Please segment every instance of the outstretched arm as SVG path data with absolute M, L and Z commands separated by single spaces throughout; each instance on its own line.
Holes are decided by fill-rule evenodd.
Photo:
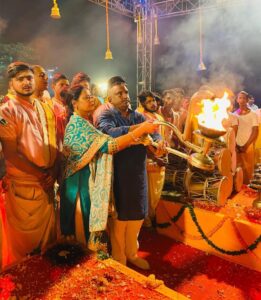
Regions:
M 127 134 L 124 135 L 116 138 L 110 141 L 109 142 L 109 153 L 112 153 L 117 152 L 124 149 L 129 146 L 133 143 L 137 143 L 140 137 L 141 137 L 145 134 L 153 133 L 157 130 L 159 125 L 156 125 L 149 121 L 145 121 L 137 126 L 136 128 Z

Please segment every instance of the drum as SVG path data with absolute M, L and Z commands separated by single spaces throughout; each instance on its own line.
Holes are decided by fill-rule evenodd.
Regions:
M 183 182 L 185 171 L 187 168 L 187 162 L 186 160 L 170 154 L 168 158 L 168 163 L 166 167 L 165 174 L 164 190 L 173 190 L 173 186 L 178 186 L 179 188 L 182 187 L 181 190 L 183 190 Z
M 167 190 L 173 190 L 173 189 L 181 192 L 185 190 L 184 185 L 185 170 L 176 170 L 171 173 L 169 173 L 165 174 L 164 189 Z
M 243 171 L 241 167 L 237 167 L 233 177 L 233 185 L 234 189 L 236 192 L 240 192 L 243 185 Z
M 185 176 L 186 172 L 185 170 L 178 170 L 174 171 L 172 179 L 173 186 L 175 190 L 179 191 L 183 191 L 185 190 L 184 185 Z
M 207 179 L 205 183 L 204 192 L 203 190 L 204 195 L 204 199 L 215 202 L 218 204 L 216 205 L 224 206 L 226 202 L 228 197 L 228 193 L 227 189 L 230 185 L 231 194 L 233 185 L 233 181 L 232 179 L 229 183 L 229 178 L 225 176 L 219 176 L 221 177 L 207 178 Z
M 224 176 L 228 179 L 225 182 L 226 186 L 225 191 L 226 191 L 225 195 L 226 193 L 226 199 L 228 199 L 231 195 L 233 191 L 233 174 L 231 173 L 229 174 L 226 176 Z
M 205 175 L 198 172 L 192 172 L 191 170 L 187 170 L 185 175 L 184 182 L 189 197 L 193 199 L 200 199 L 215 202 L 219 205 L 222 206 L 225 204 L 227 199 L 230 195 L 232 191 L 233 187 L 233 178 L 231 173 L 227 176 L 222 176 L 215 174 L 211 177 L 206 177 Z
M 207 177 L 203 174 L 198 172 L 194 172 L 189 169 L 187 169 L 184 179 L 184 185 L 187 191 L 189 197 L 194 198 L 204 198 L 203 192 L 205 184 L 206 178 Z
M 220 175 L 226 176 L 227 175 L 231 173 L 231 169 L 232 161 L 230 150 L 226 148 L 217 148 L 214 155 L 213 159 L 218 170 Z

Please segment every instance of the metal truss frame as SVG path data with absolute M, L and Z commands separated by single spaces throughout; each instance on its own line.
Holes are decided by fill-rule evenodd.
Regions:
M 224 6 L 246 3 L 246 0 L 166 0 L 164 1 L 155 1 L 152 5 L 152 7 L 156 12 L 159 18 L 164 18 L 176 16 L 189 14 L 197 12 L 200 8 L 203 10 L 211 9 L 215 9 Z
M 152 0 L 108 0 L 109 9 L 123 15 L 130 17 L 134 17 L 135 15 L 136 6 L 141 6 L 146 7 L 148 11 L 155 10 L 159 18 L 163 18 L 181 15 L 189 14 L 197 11 L 201 6 L 201 9 L 208 9 L 217 8 L 223 5 L 232 5 L 254 1 L 256 0 L 166 0 L 162 1 Z M 104 7 L 105 7 L 106 0 L 88 0 L 88 1 Z
M 121 14 L 128 17 L 133 17 L 134 5 L 134 1 L 130 0 L 110 0 L 108 1 L 109 7 L 109 9 L 113 11 Z M 104 0 L 88 0 L 88 1 L 104 7 L 106 6 L 106 1 Z
M 152 78 L 153 46 L 153 38 L 154 30 L 153 26 L 154 22 L 154 13 L 160 18 L 165 18 L 189 14 L 198 12 L 199 8 L 204 10 L 211 9 L 215 9 L 229 5 L 243 4 L 243 3 L 254 1 L 256 0 L 165 0 L 161 1 L 153 0 L 109 0 L 109 8 L 113 11 L 125 16 L 133 18 L 136 22 L 137 13 L 141 13 L 141 26 L 142 30 L 141 39 L 141 43 L 137 43 L 137 79 L 136 90 L 138 95 L 143 90 L 150 90 L 154 88 L 152 82 L 153 82 Z M 87 0 L 91 2 L 105 7 L 106 0 Z M 138 26 L 137 28 L 137 38 L 138 36 Z
M 139 38 L 138 25 L 137 28 L 137 80 L 136 89 L 137 95 L 144 90 L 152 90 L 152 71 L 153 37 L 153 18 L 152 14 L 149 14 L 147 9 L 141 6 L 136 6 L 135 16 L 139 13 L 141 14 L 141 33 L 140 31 L 141 36 L 140 42 L 138 36 Z

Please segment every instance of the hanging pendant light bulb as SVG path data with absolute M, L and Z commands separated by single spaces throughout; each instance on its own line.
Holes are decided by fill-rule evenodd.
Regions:
M 203 61 L 201 61 L 198 66 L 198 71 L 205 71 L 206 69 L 206 67 Z
M 202 14 L 201 5 L 199 1 L 200 8 L 199 6 L 199 29 L 200 45 L 200 62 L 198 66 L 198 70 L 201 71 L 205 71 L 206 69 L 206 67 L 203 61 L 203 42 L 202 25 Z
M 155 11 L 154 12 L 154 24 L 155 32 L 154 41 L 154 45 L 159 45 L 160 43 L 158 35 L 158 17 Z
M 106 0 L 106 35 L 107 49 L 105 55 L 105 59 L 108 60 L 112 60 L 113 58 L 112 53 L 110 49 L 110 44 L 109 27 L 109 13 L 108 0 Z
M 137 42 L 138 44 L 142 44 L 142 35 L 141 20 L 141 11 L 138 12 L 137 25 Z
M 51 10 L 51 14 L 50 16 L 54 19 L 60 19 L 61 17 L 59 9 L 57 2 L 57 0 L 53 0 L 53 6 Z

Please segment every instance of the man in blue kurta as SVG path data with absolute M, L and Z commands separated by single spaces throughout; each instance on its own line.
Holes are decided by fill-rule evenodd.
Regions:
M 127 261 L 143 269 L 149 269 L 149 265 L 147 261 L 137 256 L 138 246 L 137 238 L 144 219 L 147 214 L 148 207 L 147 190 L 146 159 L 146 147 L 134 138 L 134 145 L 114 155 L 114 180 L 113 189 L 115 201 L 116 214 L 112 219 L 110 229 L 112 248 L 112 257 L 116 260 L 125 265 Z M 97 126 L 102 132 L 114 137 L 120 136 L 132 131 L 141 123 L 146 119 L 140 114 L 130 109 L 130 99 L 126 83 L 120 76 L 116 76 L 109 79 L 108 90 L 108 99 L 112 106 L 110 109 L 104 110 L 97 120 Z

